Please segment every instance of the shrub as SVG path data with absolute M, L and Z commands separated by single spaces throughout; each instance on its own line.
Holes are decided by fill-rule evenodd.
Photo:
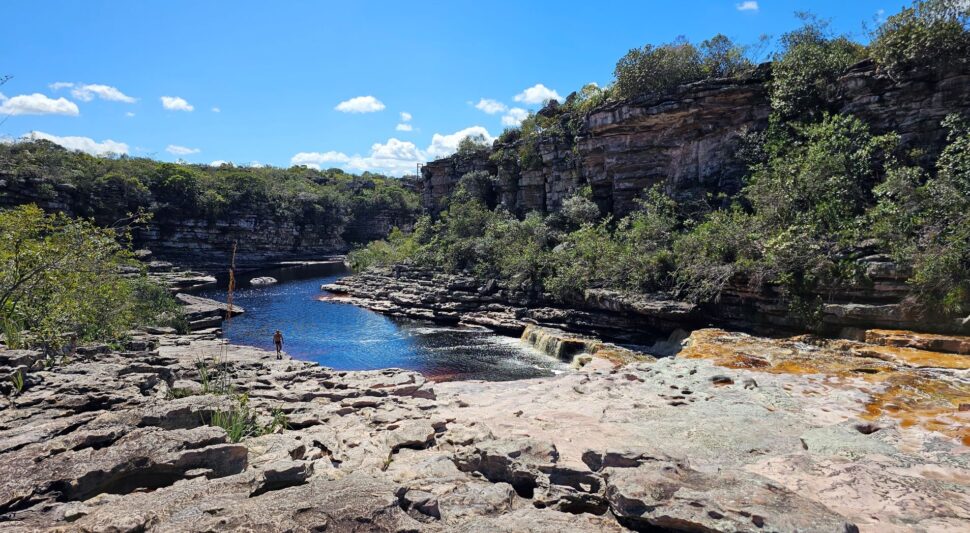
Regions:
M 750 70 L 753 66 L 751 62 L 746 56 L 746 48 L 735 43 L 723 34 L 719 34 L 702 42 L 700 48 L 702 66 L 705 77 L 714 78 L 724 78 L 738 76 Z
M 694 302 L 716 301 L 727 284 L 738 274 L 752 271 L 761 254 L 758 244 L 759 229 L 756 220 L 735 205 L 732 209 L 713 212 L 705 220 L 677 240 L 673 246 L 676 263 L 676 279 L 680 293 Z
M 873 202 L 872 188 L 882 180 L 887 163 L 893 165 L 893 156 L 898 140 L 895 135 L 872 136 L 863 121 L 848 115 L 825 115 L 819 124 L 795 125 L 790 134 L 784 133 L 782 139 L 770 140 L 766 143 L 768 162 L 754 166 L 744 191 L 746 198 L 769 227 L 780 228 L 795 224 L 807 226 L 815 234 L 837 236 L 855 227 L 856 218 Z
M 945 68 L 956 63 L 966 63 L 970 57 L 970 4 L 964 0 L 916 0 L 913 5 L 890 17 L 876 30 L 870 49 L 871 56 L 880 66 L 894 76 L 901 76 L 913 70 Z
M 828 23 L 803 12 L 801 18 L 805 24 L 799 29 L 782 36 L 782 51 L 776 55 L 773 67 L 773 77 L 770 88 L 772 108 L 784 118 L 792 118 L 815 115 L 826 109 L 829 85 L 850 66 L 864 57 L 863 47 L 844 36 L 832 36 L 828 28 Z
M 643 95 L 657 95 L 665 93 L 681 85 L 699 80 L 705 77 L 700 53 L 697 48 L 684 39 L 680 39 L 675 42 L 659 46 L 646 45 L 642 48 L 631 50 L 617 62 L 614 72 L 615 83 L 614 88 L 618 97 L 627 98 Z
M 564 200 L 560 210 L 560 214 L 564 221 L 574 228 L 582 226 L 584 224 L 593 223 L 600 218 L 600 212 L 599 208 L 591 199 L 592 193 L 590 187 L 587 186 L 574 195 Z
M 912 264 L 914 272 L 910 282 L 914 287 L 913 293 L 924 312 L 936 316 L 970 313 L 970 126 L 958 116 L 952 115 L 943 122 L 949 128 L 948 145 L 937 162 L 935 175 L 928 175 L 917 168 L 893 172 L 887 180 L 876 189 L 880 202 L 870 217 L 877 233 L 904 264 Z
M 469 135 L 463 138 L 459 143 L 457 149 L 457 153 L 461 155 L 466 155 L 482 151 L 488 149 L 489 145 L 484 135 L 482 134 L 477 134 L 475 135 Z
M 29 330 L 32 339 L 54 346 L 58 345 L 63 333 L 72 332 L 81 340 L 111 340 L 119 338 L 134 326 L 156 318 L 154 313 L 164 311 L 177 312 L 174 302 L 169 295 L 143 278 L 125 276 L 121 271 L 134 265 L 126 248 L 117 241 L 119 236 L 116 230 L 101 228 L 86 219 L 72 219 L 62 214 L 47 214 L 35 206 L 29 205 L 0 212 L 0 320 Z
M 724 35 L 719 34 L 703 42 L 699 48 L 682 38 L 670 43 L 656 47 L 647 45 L 639 49 L 633 49 L 617 62 L 614 72 L 614 90 L 617 96 L 625 98 L 647 95 L 659 95 L 667 93 L 681 85 L 709 78 L 736 76 L 751 68 L 751 63 L 747 58 L 745 48 L 734 43 Z

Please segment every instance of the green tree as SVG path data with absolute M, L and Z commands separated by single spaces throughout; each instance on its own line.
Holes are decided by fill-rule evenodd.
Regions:
M 3 321 L 29 330 L 34 339 L 56 345 L 63 333 L 74 333 L 80 340 L 113 339 L 121 336 L 148 313 L 144 307 L 165 300 L 156 293 L 150 302 L 135 299 L 136 293 L 148 295 L 142 281 L 124 275 L 124 267 L 132 267 L 130 255 L 118 241 L 116 230 L 101 228 L 87 220 L 70 218 L 62 214 L 47 214 L 35 206 L 29 205 L 0 212 L 0 314 Z
M 782 51 L 775 57 L 771 87 L 771 100 L 773 109 L 785 119 L 817 115 L 826 109 L 829 86 L 850 66 L 864 57 L 864 48 L 843 36 L 832 36 L 828 22 L 806 13 L 799 13 L 804 25 L 800 29 L 782 35 Z
M 970 2 L 963 0 L 916 0 L 913 5 L 890 17 L 876 30 L 869 52 L 878 64 L 892 75 L 899 77 L 913 70 L 936 69 L 967 63 L 970 59 Z

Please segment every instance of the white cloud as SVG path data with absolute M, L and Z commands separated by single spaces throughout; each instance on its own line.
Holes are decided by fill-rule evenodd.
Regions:
M 130 112 L 126 112 L 126 117 L 134 117 L 136 113 L 128 111 Z
M 73 87 L 75 83 L 69 82 L 56 82 L 49 84 L 49 88 L 56 91 L 61 89 Z
M 442 158 L 455 152 L 461 140 L 470 136 L 483 136 L 486 142 L 491 143 L 494 139 L 484 127 L 480 126 L 472 126 L 448 135 L 444 135 L 437 133 L 433 135 L 431 144 L 427 150 L 427 155 L 431 158 Z
M 195 107 L 190 104 L 184 99 L 180 97 L 162 96 L 161 101 L 164 108 L 168 110 L 192 112 Z
M 244 165 L 253 168 L 263 168 L 267 166 L 257 160 L 255 160 L 246 165 Z
M 739 11 L 753 11 L 757 12 L 759 9 L 759 5 L 757 1 L 752 0 L 749 0 L 736 4 L 736 9 Z
M 413 130 L 413 129 L 412 125 L 404 123 L 400 123 L 398 124 L 397 124 L 395 129 L 398 131 L 409 132 Z
M 196 148 L 192 148 L 176 145 L 171 144 L 166 147 L 166 151 L 174 155 L 187 155 L 199 153 L 201 150 Z
M 474 106 L 478 109 L 488 114 L 494 114 L 506 111 L 508 106 L 498 101 L 491 99 L 481 98 L 479 102 Z
M 407 122 L 411 121 L 412 117 L 411 113 L 406 112 L 402 112 L 400 113 L 401 121 L 403 122 Z
M 520 108 L 511 108 L 501 119 L 502 124 L 506 126 L 518 126 L 528 117 L 529 113 L 527 110 Z
M 89 137 L 73 136 L 67 136 L 61 137 L 37 131 L 33 131 L 23 136 L 30 140 L 40 139 L 47 140 L 71 150 L 79 150 L 94 155 L 100 155 L 110 153 L 123 154 L 127 154 L 129 149 L 127 144 L 111 140 L 104 140 L 99 143 Z
M 514 97 L 514 101 L 526 104 L 540 104 L 553 99 L 561 101 L 562 97 L 554 90 L 547 87 L 540 83 L 526 89 Z
M 387 107 L 380 101 L 372 96 L 359 96 L 339 103 L 334 109 L 338 111 L 348 113 L 367 113 L 380 111 Z
M 376 143 L 372 145 L 369 154 L 365 155 L 356 154 L 351 156 L 338 151 L 318 152 L 299 152 L 291 158 L 291 165 L 303 165 L 317 169 L 333 166 L 339 166 L 355 172 L 369 171 L 398 176 L 415 172 L 417 164 L 449 155 L 455 152 L 461 140 L 469 136 L 482 135 L 488 143 L 495 140 L 483 126 L 473 126 L 448 135 L 434 134 L 431 144 L 426 150 L 422 150 L 413 143 L 395 138 L 388 139 L 386 143 Z
M 343 153 L 335 151 L 329 151 L 327 152 L 302 152 L 298 153 L 291 158 L 291 165 L 298 166 L 307 166 L 311 168 L 319 169 L 325 165 L 331 165 L 335 163 L 343 164 L 350 161 L 350 157 Z
M 30 95 L 20 95 L 9 98 L 0 93 L 0 116 L 9 115 L 43 115 L 47 114 L 77 116 L 80 112 L 76 104 L 64 98 L 52 99 L 41 93 L 34 93 Z
M 425 154 L 412 143 L 394 138 L 390 138 L 385 144 L 377 143 L 372 145 L 370 154 L 366 157 L 356 156 L 352 157 L 346 165 L 348 169 L 359 172 L 368 171 L 398 176 L 416 171 L 416 165 L 425 161 Z
M 218 167 L 224 165 L 230 164 L 231 166 L 231 162 L 223 160 L 215 160 L 211 162 L 210 161 L 209 166 Z
M 96 97 L 104 100 L 128 103 L 134 103 L 136 99 L 125 94 L 116 88 L 111 86 L 100 84 L 85 84 L 74 86 L 71 92 L 72 96 L 87 103 Z M 58 84 L 51 84 L 52 88 Z M 65 82 L 57 82 L 63 85 Z
M 212 112 L 219 113 L 221 112 L 221 109 L 218 107 L 212 107 L 211 110 Z

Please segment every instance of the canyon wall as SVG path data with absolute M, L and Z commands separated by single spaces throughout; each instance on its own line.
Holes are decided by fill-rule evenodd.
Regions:
M 231 260 L 233 242 L 237 245 L 236 264 L 242 268 L 262 266 L 272 262 L 297 259 L 318 259 L 323 256 L 345 253 L 354 244 L 382 238 L 394 227 L 409 227 L 413 222 L 414 214 L 402 208 L 382 207 L 368 213 L 357 213 L 345 227 L 335 227 L 310 223 L 296 223 L 271 217 L 231 212 L 223 216 L 208 219 L 202 215 L 186 217 L 159 211 L 146 223 L 136 226 L 132 235 L 135 247 L 152 249 L 154 257 L 188 267 L 224 269 Z M 90 206 L 93 200 L 69 184 L 48 179 L 44 176 L 18 174 L 9 169 L 0 169 L 0 208 L 33 203 L 50 212 L 62 212 L 72 216 L 82 215 L 79 206 Z M 116 199 L 108 192 L 101 191 L 104 196 L 96 199 L 98 205 L 125 206 L 126 199 L 120 193 Z M 96 212 L 94 216 L 99 224 L 110 225 L 116 221 Z M 126 206 L 120 212 L 134 211 L 138 206 Z
M 612 102 L 594 109 L 581 119 L 580 133 L 575 139 L 541 138 L 538 144 L 539 158 L 527 165 L 519 159 L 500 159 L 492 155 L 501 150 L 515 153 L 519 142 L 505 145 L 497 141 L 492 150 L 454 156 L 429 163 L 422 168 L 422 197 L 425 209 L 436 213 L 464 174 L 481 169 L 496 176 L 497 203 L 521 215 L 530 211 L 553 212 L 579 188 L 590 185 L 595 202 L 606 212 L 621 216 L 633 209 L 635 199 L 647 188 L 660 184 L 668 194 L 681 199 L 701 198 L 707 193 L 736 193 L 746 168 L 736 155 L 741 132 L 762 130 L 768 125 L 770 68 L 766 63 L 743 78 L 706 81 L 687 85 L 664 97 Z M 946 133 L 939 123 L 949 113 L 970 114 L 970 67 L 942 73 L 914 73 L 905 79 L 895 80 L 878 72 L 869 60 L 855 65 L 828 90 L 832 112 L 853 114 L 868 123 L 875 133 L 897 132 L 904 146 L 922 149 L 928 158 L 940 150 Z

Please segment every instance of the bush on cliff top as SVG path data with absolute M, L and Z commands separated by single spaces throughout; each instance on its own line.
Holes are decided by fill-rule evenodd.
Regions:
M 901 76 L 913 70 L 945 68 L 955 64 L 970 61 L 970 3 L 965 0 L 917 0 L 913 5 L 890 17 L 876 30 L 870 49 L 871 57 L 883 68 L 894 76 Z
M 662 95 L 681 85 L 705 79 L 736 76 L 750 69 L 752 65 L 746 56 L 745 48 L 734 43 L 724 35 L 718 34 L 697 47 L 682 38 L 670 43 L 658 46 L 646 45 L 642 48 L 632 49 L 617 62 L 614 72 L 615 83 L 613 89 L 619 98 L 629 98 L 644 95 Z
M 829 87 L 847 68 L 865 57 L 865 49 L 845 36 L 832 34 L 827 21 L 821 20 L 808 13 L 800 13 L 803 24 L 801 28 L 783 35 L 781 41 L 782 49 L 774 59 L 770 88 L 772 109 L 786 119 L 817 115 L 825 111 Z

